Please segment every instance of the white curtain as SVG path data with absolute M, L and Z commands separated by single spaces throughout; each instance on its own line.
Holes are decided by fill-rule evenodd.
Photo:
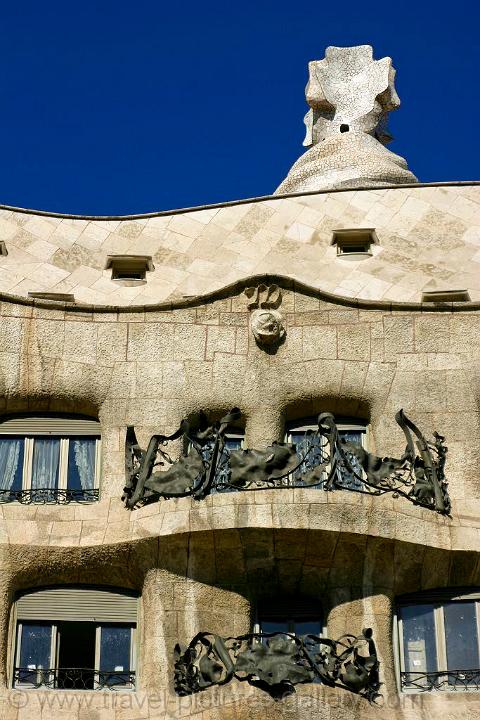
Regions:
M 91 489 L 94 487 L 95 469 L 96 443 L 96 439 L 74 439 L 74 450 L 75 460 L 78 470 L 81 486 L 83 490 Z
M 9 490 L 13 485 L 19 461 L 21 443 L 24 440 L 13 438 L 2 438 L 0 441 L 0 490 Z
M 52 438 L 41 438 L 37 437 L 34 441 L 33 463 L 32 474 L 32 489 L 38 489 L 43 488 L 52 489 L 57 487 L 60 450 L 60 440 Z

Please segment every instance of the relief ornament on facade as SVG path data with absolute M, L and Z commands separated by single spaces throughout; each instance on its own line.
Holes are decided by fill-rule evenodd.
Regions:
M 281 302 L 282 297 L 281 290 L 277 285 L 272 285 L 268 286 L 261 284 L 256 287 L 249 287 L 245 289 L 245 294 L 248 299 L 247 307 L 251 310 L 250 325 L 251 330 L 257 343 L 261 347 L 268 347 L 272 348 L 279 345 L 283 340 L 286 333 L 281 313 L 277 309 Z

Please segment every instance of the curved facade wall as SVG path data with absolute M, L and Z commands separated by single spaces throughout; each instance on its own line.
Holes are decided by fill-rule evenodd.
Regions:
M 128 295 L 101 274 L 91 287 L 85 282 L 63 289 L 88 302 L 114 304 L 118 307 L 63 304 L 1 296 L 0 408 L 4 416 L 19 413 L 74 413 L 100 418 L 102 444 L 99 501 L 88 504 L 49 505 L 0 503 L 0 706 L 5 719 L 58 718 L 137 720 L 187 716 L 204 720 L 247 717 L 380 718 L 473 718 L 480 715 L 479 691 L 400 694 L 395 669 L 396 640 L 393 636 L 395 598 L 406 593 L 449 587 L 479 587 L 480 492 L 479 463 L 480 314 L 477 302 L 429 306 L 411 301 L 426 287 L 437 287 L 440 267 L 450 288 L 464 287 L 476 301 L 474 259 L 480 239 L 477 186 L 438 187 L 333 193 L 284 198 L 139 220 L 87 221 L 4 213 L 8 256 L 2 259 L 6 276 L 16 255 L 19 233 L 39 251 L 70 227 L 69 248 L 59 245 L 40 265 L 53 268 L 96 227 L 105 229 L 82 250 L 81 269 L 68 269 L 70 279 L 102 262 L 101 254 L 135 252 L 152 254 L 156 267 L 141 296 Z M 204 500 L 170 499 L 128 511 L 120 500 L 125 482 L 125 439 L 127 426 L 134 425 L 140 445 L 145 448 L 152 433 L 172 433 L 183 419 L 203 410 L 217 418 L 236 405 L 241 409 L 247 447 L 259 448 L 284 439 L 285 423 L 325 411 L 368 422 L 370 450 L 380 456 L 401 457 L 406 442 L 393 417 L 401 407 L 430 439 L 435 430 L 445 436 L 448 449 L 446 471 L 452 503 L 451 518 L 391 496 L 374 497 L 351 492 L 310 489 L 274 489 L 209 495 Z M 349 692 L 316 684 L 297 685 L 296 694 L 277 702 L 257 689 L 238 681 L 181 699 L 173 691 L 173 646 L 204 630 L 230 637 L 250 632 L 258 596 L 305 596 L 321 606 L 330 638 L 372 627 L 379 655 L 382 700 L 377 707 Z M 19 591 L 36 587 L 78 584 L 130 589 L 141 594 L 137 633 L 137 688 L 130 692 L 83 692 L 12 688 L 15 596 Z M 268 350 L 258 345 L 251 331 L 251 295 L 244 290 L 262 284 L 280 287 L 278 308 L 285 330 L 284 342 Z M 376 227 L 382 251 L 358 264 L 331 258 L 330 233 L 335 227 Z M 160 246 L 177 258 L 199 249 L 205 272 L 191 286 L 181 273 L 172 284 L 167 262 L 159 262 Z M 376 269 L 364 282 L 371 289 L 349 299 L 347 289 L 352 277 L 367 274 L 368 262 Z M 234 233 L 244 261 L 251 252 L 249 263 L 236 267 L 227 247 Z M 159 304 L 167 296 L 210 292 L 202 296 Z M 21 296 L 36 288 L 23 279 L 21 287 L 3 289 Z M 31 242 L 34 231 L 46 237 Z M 269 276 L 251 277 L 268 269 Z
M 73 294 L 77 302 L 108 305 L 128 305 L 147 304 L 205 293 L 252 275 L 267 273 L 281 274 L 310 284 L 322 290 L 353 297 L 399 301 L 420 301 L 422 292 L 440 289 L 469 289 L 472 300 L 480 300 L 480 185 L 467 183 L 324 192 L 295 196 L 274 197 L 191 210 L 118 219 L 93 218 L 86 219 L 34 214 L 7 208 L 0 211 L 0 238 L 6 242 L 9 255 L 0 259 L 0 291 L 23 296 L 30 292 L 52 292 Z M 355 262 L 336 259 L 336 248 L 331 246 L 332 232 L 337 229 L 374 227 L 380 242 L 372 247 L 373 257 Z M 151 255 L 156 270 L 147 272 L 147 285 L 128 287 L 111 280 L 111 270 L 106 270 L 107 258 L 110 254 Z

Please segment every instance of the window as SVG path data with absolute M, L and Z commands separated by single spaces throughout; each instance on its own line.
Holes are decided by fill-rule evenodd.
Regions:
M 135 636 L 138 600 L 136 594 L 93 588 L 51 588 L 25 593 L 16 601 L 16 641 L 13 686 L 25 688 L 78 689 L 84 690 L 107 689 L 129 689 L 135 687 Z
M 322 613 L 320 605 L 309 599 L 300 597 L 294 598 L 271 599 L 260 603 L 257 609 L 254 633 L 265 634 L 265 637 L 252 641 L 269 645 L 271 634 L 287 634 L 302 638 L 308 635 L 319 637 L 325 636 L 325 629 L 323 625 Z M 313 655 L 320 654 L 321 644 L 309 639 L 308 644 L 309 652 Z M 316 676 L 313 682 L 322 682 Z
M 224 445 L 223 450 L 218 461 L 217 471 L 215 477 L 215 483 L 211 490 L 212 494 L 218 492 L 232 492 L 234 489 L 228 483 L 230 477 L 229 460 L 231 451 L 235 450 L 242 449 L 244 445 L 244 433 L 242 430 L 230 429 L 224 436 Z
M 337 255 L 348 259 L 357 260 L 371 256 L 371 245 L 377 243 L 378 239 L 374 228 L 356 228 L 352 229 L 341 229 L 333 231 L 332 244 L 337 246 Z
M 270 603 L 262 603 L 258 609 L 254 632 L 263 633 L 287 633 L 302 636 L 309 634 L 319 636 L 323 635 L 323 625 L 320 608 L 313 605 L 311 601 L 298 600 L 274 601 Z
M 66 293 L 46 292 L 29 292 L 27 296 L 34 299 L 47 300 L 68 303 L 75 303 L 75 298 L 73 294 Z
M 117 281 L 122 281 L 126 284 L 133 285 L 144 284 L 146 281 L 146 272 L 155 270 L 151 256 L 129 255 L 111 255 L 107 257 L 106 269 L 111 269 L 112 272 L 111 279 Z
M 217 467 L 212 485 L 210 489 L 210 494 L 222 492 L 231 492 L 235 489 L 229 484 L 230 476 L 230 468 L 229 461 L 231 452 L 240 449 L 244 448 L 244 433 L 243 429 L 229 428 L 227 432 L 223 436 L 223 448 L 218 457 L 217 463 Z M 210 435 L 206 440 L 200 441 L 200 451 L 204 460 L 209 462 L 212 457 L 215 441 Z M 185 441 L 186 454 L 193 452 L 197 452 L 189 440 Z
M 6 419 L 0 423 L 0 502 L 14 501 L 40 503 L 52 503 L 76 501 L 92 501 L 98 499 L 98 480 L 100 464 L 100 425 L 96 420 L 55 416 L 20 416 Z
M 460 302 L 467 302 L 471 300 L 468 290 L 444 290 L 442 291 L 428 291 L 422 292 L 422 303 L 437 303 Z
M 398 604 L 397 623 L 399 654 L 400 686 L 403 691 L 466 690 L 480 690 L 480 657 L 479 636 L 480 592 L 457 591 L 440 591 L 403 598 Z
M 302 463 L 292 478 L 297 486 L 301 481 L 301 476 L 307 468 L 306 464 L 318 464 L 329 461 L 331 451 L 327 438 L 312 434 L 319 430 L 316 418 L 308 418 L 297 422 L 288 424 L 286 436 L 286 442 L 295 444 L 299 461 L 307 454 L 308 447 L 310 450 L 306 462 Z M 341 441 L 356 444 L 365 448 L 367 444 L 367 424 L 357 420 L 339 419 L 336 423 Z M 342 474 L 341 485 L 347 489 L 362 489 L 363 485 L 358 478 L 350 474 Z M 360 476 L 364 473 L 357 459 L 347 452 L 347 456 L 351 464 Z M 327 464 L 324 481 L 328 478 L 329 465 Z M 323 487 L 323 484 L 316 487 Z

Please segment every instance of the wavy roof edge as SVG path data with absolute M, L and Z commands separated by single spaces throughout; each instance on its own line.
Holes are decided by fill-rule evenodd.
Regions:
M 56 311 L 63 309 L 67 314 L 84 313 L 106 313 L 128 314 L 172 311 L 187 308 L 198 307 L 235 294 L 252 285 L 277 283 L 282 289 L 288 289 L 318 298 L 334 305 L 340 305 L 357 309 L 370 310 L 426 312 L 468 312 L 480 310 L 480 301 L 438 302 L 440 303 L 363 299 L 332 293 L 292 278 L 278 274 L 264 274 L 248 276 L 210 292 L 169 301 L 144 305 L 95 305 L 83 303 L 72 304 L 61 301 L 36 299 L 0 292 L 0 302 Z
M 295 197 L 363 191 L 368 192 L 375 192 L 383 190 L 399 190 L 409 188 L 436 187 L 479 186 L 480 180 L 476 181 L 461 181 L 421 182 L 398 184 L 386 184 L 381 186 L 347 187 L 342 188 L 267 195 L 182 208 L 133 214 L 119 215 L 97 215 L 62 213 L 0 204 L 0 210 L 5 210 L 34 215 L 60 218 L 97 221 L 114 220 L 130 220 L 166 216 L 186 213 L 258 202 L 282 200 Z

